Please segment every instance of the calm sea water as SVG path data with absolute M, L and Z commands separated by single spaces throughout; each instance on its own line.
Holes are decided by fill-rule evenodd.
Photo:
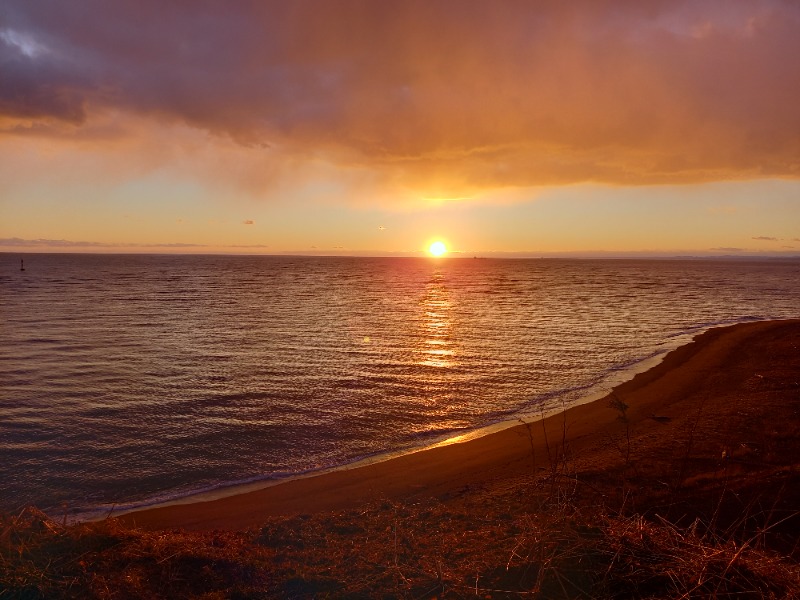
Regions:
M 0 509 L 14 510 L 30 502 L 57 514 L 147 503 L 237 483 L 275 478 L 345 464 L 367 456 L 416 447 L 487 424 L 550 407 L 574 403 L 645 360 L 660 355 L 710 326 L 748 320 L 799 317 L 800 261 L 674 261 L 536 260 L 90 255 L 26 255 L 24 273 L 19 268 L 19 255 L 0 255 Z

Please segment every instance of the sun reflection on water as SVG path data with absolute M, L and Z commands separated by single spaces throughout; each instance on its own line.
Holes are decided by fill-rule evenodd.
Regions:
M 417 364 L 438 368 L 448 368 L 455 365 L 455 352 L 451 337 L 453 322 L 451 313 L 453 308 L 453 303 L 446 287 L 442 273 L 437 270 L 426 287 L 425 293 L 420 302 L 422 310 L 421 328 L 423 344 L 418 350 L 421 359 Z

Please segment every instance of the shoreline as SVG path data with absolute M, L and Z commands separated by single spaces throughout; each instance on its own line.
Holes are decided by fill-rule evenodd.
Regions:
M 748 322 L 713 328 L 695 336 L 693 340 L 661 356 L 658 364 L 613 387 L 612 391 L 599 399 L 572 407 L 545 418 L 528 420 L 525 424 L 509 425 L 486 435 L 470 432 L 468 441 L 451 441 L 385 459 L 373 459 L 321 473 L 316 472 L 286 480 L 255 484 L 258 488 L 247 491 L 238 485 L 233 494 L 216 491 L 217 497 L 191 496 L 167 503 L 136 509 L 113 516 L 125 522 L 149 529 L 180 527 L 190 529 L 240 529 L 255 525 L 269 517 L 312 513 L 352 508 L 377 500 L 407 500 L 424 497 L 445 498 L 466 489 L 493 484 L 506 478 L 535 475 L 546 469 L 551 452 L 568 447 L 576 463 L 589 467 L 604 460 L 604 440 L 618 432 L 618 414 L 607 406 L 612 396 L 622 398 L 629 407 L 627 417 L 631 423 L 648 428 L 668 429 L 668 424 L 657 419 L 677 419 L 669 413 L 676 408 L 682 393 L 697 388 L 710 371 L 725 369 L 727 357 L 746 342 L 784 328 L 798 327 L 800 320 L 788 320 Z
M 454 444 L 461 444 L 519 426 L 521 421 L 537 421 L 560 414 L 564 411 L 564 406 L 544 403 L 538 410 L 532 407 L 522 408 L 500 420 L 434 437 L 425 443 L 392 450 L 379 451 L 338 465 L 311 469 L 283 476 L 268 475 L 238 482 L 225 483 L 173 496 L 168 494 L 126 504 L 107 504 L 68 515 L 67 523 L 90 523 L 153 509 L 218 500 L 300 480 L 363 467 L 396 459 L 408 455 Z M 581 388 L 569 388 L 552 397 L 557 398 L 569 393 L 584 392 L 569 404 L 569 408 L 585 405 L 604 398 L 617 386 L 658 365 L 671 352 L 689 342 L 700 334 L 696 331 L 686 331 L 674 336 L 674 340 L 688 340 L 662 349 L 617 369 L 609 370 L 605 377 L 599 381 Z M 748 321 L 728 322 L 711 325 L 711 329 L 752 322 Z
M 532 422 L 561 414 L 565 409 L 563 404 L 559 406 L 544 403 L 538 410 L 532 407 L 522 408 L 500 420 L 435 437 L 421 445 L 415 445 L 393 450 L 380 451 L 334 466 L 312 469 L 283 476 L 265 476 L 239 482 L 225 483 L 174 496 L 166 494 L 161 498 L 157 496 L 143 501 L 126 504 L 109 504 L 85 510 L 67 517 L 67 523 L 90 523 L 162 507 L 179 506 L 222 499 L 296 481 L 364 467 L 396 459 L 408 455 L 454 444 L 461 444 L 519 426 L 521 422 Z M 568 388 L 552 398 L 579 391 L 584 393 L 569 404 L 570 408 L 592 403 L 606 397 L 617 386 L 658 365 L 671 352 L 694 339 L 699 333 L 695 331 L 686 331 L 674 336 L 675 340 L 688 340 L 653 353 L 617 369 L 610 370 L 602 380 L 581 388 Z M 719 323 L 699 332 L 753 321 L 744 321 Z

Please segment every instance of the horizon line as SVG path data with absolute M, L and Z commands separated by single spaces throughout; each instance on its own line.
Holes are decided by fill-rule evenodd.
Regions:
M 61 254 L 65 255 L 176 256 L 253 256 L 276 257 L 341 258 L 423 258 L 433 260 L 464 259 L 682 259 L 723 259 L 732 260 L 755 259 L 800 259 L 800 251 L 741 251 L 741 253 L 715 253 L 711 251 L 562 251 L 545 252 L 525 251 L 485 251 L 481 252 L 449 251 L 446 255 L 438 257 L 431 256 L 425 250 L 413 251 L 357 251 L 345 252 L 310 250 L 306 251 L 300 250 L 265 252 L 242 252 L 218 250 L 191 252 L 180 252 L 158 251 L 159 247 L 165 248 L 168 246 L 154 246 L 149 250 L 101 250 L 91 251 L 72 249 L 57 250 L 50 248 L 46 249 L 26 248 L 22 250 L 11 250 L 0 248 L 0 255 L 44 255 Z

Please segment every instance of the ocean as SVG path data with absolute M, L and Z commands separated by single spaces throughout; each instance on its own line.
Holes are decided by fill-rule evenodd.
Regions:
M 800 317 L 800 260 L 619 260 L 309 257 L 37 254 L 0 254 L 0 510 L 15 511 L 28 504 L 74 519 L 248 483 L 272 481 L 419 448 L 496 423 L 530 417 L 596 396 L 710 327 L 746 321 Z

